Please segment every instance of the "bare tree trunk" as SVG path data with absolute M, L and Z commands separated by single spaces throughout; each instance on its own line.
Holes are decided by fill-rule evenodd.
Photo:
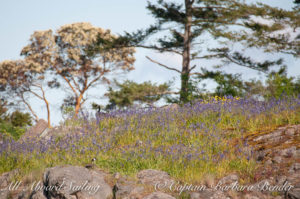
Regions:
M 190 58 L 191 40 L 191 36 L 192 16 L 192 7 L 193 1 L 189 0 L 185 0 L 186 20 L 184 35 L 184 45 L 182 58 L 183 58 L 182 64 L 181 79 L 180 102 L 187 102 L 188 100 L 189 91 L 190 67 Z
M 29 103 L 25 100 L 23 93 L 21 95 L 20 93 L 20 98 L 21 96 L 22 101 L 27 107 L 31 113 L 34 117 L 36 119 L 34 119 L 36 123 L 39 119 L 37 115 L 33 110 Z
M 75 112 L 75 116 L 77 116 L 81 107 L 81 102 L 83 97 L 83 93 L 79 93 L 81 94 L 76 98 Z
M 42 92 L 43 96 L 43 101 L 45 102 L 47 111 L 47 116 L 48 124 L 48 128 L 51 128 L 50 113 L 50 106 L 48 100 L 46 98 L 44 90 L 42 86 L 40 88 Z

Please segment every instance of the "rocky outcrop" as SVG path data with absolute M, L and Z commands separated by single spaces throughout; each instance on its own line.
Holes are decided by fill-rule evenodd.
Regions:
M 159 192 L 155 192 L 153 193 L 152 193 L 149 195 L 143 198 L 144 199 L 175 199 L 174 197 L 165 193 Z
M 24 140 L 29 139 L 33 137 L 45 137 L 50 129 L 48 128 L 48 124 L 45 120 L 41 119 L 37 121 L 37 123 L 28 130 L 25 133 L 21 138 L 21 140 L 26 141 Z
M 138 173 L 137 176 L 138 179 L 140 183 L 147 185 L 150 185 L 155 186 L 159 184 L 162 185 L 164 184 L 169 185 L 173 183 L 175 181 L 173 180 L 172 180 L 169 174 L 163 171 L 156 170 L 150 169 L 146 169 L 148 170 L 143 170 Z
M 44 195 L 49 199 L 58 199 L 63 198 L 70 199 L 77 198 L 102 199 L 106 199 L 111 198 L 112 194 L 112 190 L 110 186 L 105 182 L 105 178 L 106 174 L 100 171 L 90 170 L 83 167 L 73 166 L 69 166 L 67 167 L 56 167 L 48 169 L 47 170 L 44 175 L 43 183 L 45 187 L 49 187 L 49 190 L 44 190 Z

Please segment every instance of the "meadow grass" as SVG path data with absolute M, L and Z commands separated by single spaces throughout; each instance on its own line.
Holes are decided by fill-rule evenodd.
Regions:
M 86 165 L 92 158 L 96 157 L 96 166 L 112 173 L 117 172 L 132 176 L 139 171 L 145 169 L 159 169 L 167 172 L 174 178 L 184 182 L 195 183 L 203 182 L 206 176 L 213 176 L 217 178 L 230 173 L 237 173 L 246 181 L 252 178 L 257 165 L 252 157 L 252 151 L 246 139 L 246 135 L 271 131 L 279 126 L 300 123 L 300 98 L 288 98 L 280 100 L 271 100 L 263 102 L 249 99 L 229 98 L 216 98 L 199 101 L 192 104 L 187 104 L 176 109 L 172 108 L 149 109 L 145 110 L 137 109 L 132 109 L 124 111 L 117 111 L 92 117 L 84 115 L 79 119 L 72 119 L 65 121 L 64 127 L 69 127 L 70 132 L 61 132 L 61 136 L 54 136 L 47 140 L 29 139 L 25 141 L 16 141 L 8 138 L 0 148 L 0 174 L 15 169 L 19 170 L 20 178 L 38 170 L 42 172 L 45 168 L 60 165 Z

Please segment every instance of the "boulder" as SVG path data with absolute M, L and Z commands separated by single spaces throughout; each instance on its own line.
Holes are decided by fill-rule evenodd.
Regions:
M 35 192 L 36 191 L 32 192 L 29 198 L 30 199 L 47 199 L 45 195 L 44 196 L 43 191 L 39 191 Z
M 159 184 L 161 185 L 163 184 L 170 185 L 175 182 L 172 180 L 169 174 L 163 171 L 156 170 L 150 169 L 146 169 L 148 170 L 144 170 L 140 171 L 137 175 L 137 179 L 138 177 L 139 182 L 145 185 L 156 186 Z
M 222 185 L 229 185 L 233 183 L 238 181 L 239 179 L 239 178 L 236 174 L 233 174 L 229 175 L 225 177 L 224 177 L 218 182 Z
M 21 138 L 21 140 L 25 141 L 25 140 L 30 138 L 33 137 L 45 137 L 47 134 L 49 130 L 48 125 L 48 124 L 45 120 L 41 119 L 38 122 L 28 130 L 25 133 Z
M 285 199 L 300 199 L 300 188 L 296 189 L 294 189 L 290 191 L 286 194 Z
M 217 191 L 212 189 L 206 189 L 206 190 L 199 192 L 194 192 L 190 194 L 190 198 L 193 199 L 229 199 L 229 197 L 228 197 L 224 194 L 225 193 L 221 191 Z
M 44 186 L 48 188 L 48 190 L 44 190 L 44 193 L 48 199 L 58 199 L 62 198 L 69 199 L 77 198 L 92 199 L 104 199 L 111 198 L 113 194 L 112 189 L 105 181 L 106 174 L 100 171 L 90 170 L 83 167 L 75 166 L 59 166 L 45 170 L 43 182 Z
M 117 199 L 134 198 L 142 198 L 142 196 L 145 190 L 143 186 L 137 184 L 136 181 L 127 179 L 127 178 L 120 177 L 120 174 L 118 174 L 118 180 L 113 190 Z
M 9 172 L 3 173 L 0 177 L 0 199 L 4 199 L 8 198 L 9 194 L 10 194 L 8 188 L 9 184 L 10 185 L 12 178 L 16 175 L 18 171 L 16 170 L 14 170 Z
M 175 199 L 173 196 L 166 194 L 162 192 L 153 192 L 155 193 L 150 193 L 152 194 L 148 195 L 142 199 Z

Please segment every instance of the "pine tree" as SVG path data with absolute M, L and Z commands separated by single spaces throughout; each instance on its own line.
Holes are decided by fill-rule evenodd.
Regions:
M 178 55 L 182 58 L 181 69 L 167 65 L 147 57 L 151 61 L 169 70 L 176 71 L 181 77 L 180 102 L 187 102 L 190 94 L 189 83 L 191 76 L 199 73 L 193 71 L 200 66 L 195 65 L 194 61 L 206 59 L 219 59 L 227 63 L 232 63 L 263 72 L 267 72 L 271 66 L 280 65 L 283 67 L 283 63 L 281 59 L 273 61 L 266 61 L 261 63 L 253 61 L 250 57 L 244 55 L 240 52 L 234 51 L 228 47 L 235 43 L 243 44 L 245 48 L 249 47 L 262 48 L 266 51 L 280 51 L 295 54 L 295 46 L 290 44 L 284 44 L 277 38 L 269 36 L 273 32 L 285 29 L 285 26 L 296 27 L 299 22 L 297 12 L 283 10 L 259 3 L 255 4 L 247 4 L 239 0 L 225 0 L 221 1 L 211 0 L 182 0 L 183 2 L 174 1 L 158 0 L 155 5 L 149 1 L 147 8 L 158 22 L 145 30 L 139 30 L 134 33 L 127 33 L 122 37 L 120 37 L 111 44 L 116 47 L 125 46 L 131 46 L 152 49 L 162 53 L 172 53 Z M 260 17 L 271 22 L 266 25 L 259 21 Z M 103 40 L 99 40 L 98 44 L 109 43 Z M 216 42 L 218 42 L 217 47 L 213 48 Z M 286 40 L 286 37 L 280 37 Z M 204 43 L 208 41 L 212 43 Z M 270 43 L 274 45 L 267 45 Z M 155 39 L 149 39 L 150 37 Z

